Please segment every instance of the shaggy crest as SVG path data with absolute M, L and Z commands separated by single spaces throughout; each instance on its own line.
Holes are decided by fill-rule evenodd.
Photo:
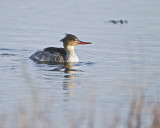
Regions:
M 79 39 L 74 35 L 70 34 L 66 34 L 66 36 L 62 39 L 59 41 L 63 42 L 67 42 L 77 40 Z

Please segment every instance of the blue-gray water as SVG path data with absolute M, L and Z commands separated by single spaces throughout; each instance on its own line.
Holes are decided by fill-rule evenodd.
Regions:
M 21 106 L 25 106 L 30 112 L 34 108 L 44 109 L 48 107 L 50 111 L 48 115 L 58 127 L 63 127 L 67 125 L 66 119 L 78 116 L 80 112 L 92 110 L 95 111 L 96 126 L 102 127 L 101 120 L 105 117 L 112 121 L 116 112 L 123 115 L 123 120 L 126 120 L 130 103 L 133 97 L 139 95 L 143 92 L 147 101 L 152 102 L 156 102 L 160 100 L 160 23 L 160 1 L 142 0 L 118 0 L 81 0 L 81 1 L 67 0 L 69 1 L 61 0 L 56 1 L 52 0 L 16 0 L 12 1 L 6 0 L 0 3 L 0 89 L 0 113 L 11 116 Z M 58 41 L 64 37 L 64 33 L 72 33 L 79 37 L 80 40 L 93 42 L 93 45 L 76 46 L 76 52 L 81 62 L 70 67 L 77 70 L 72 71 L 68 70 L 60 65 L 37 64 L 30 60 L 29 56 L 38 50 L 51 46 L 58 47 L 62 47 L 62 43 Z M 128 24 L 114 24 L 107 21 L 111 20 L 122 20 L 128 20 Z M 86 122 L 81 126 L 87 127 Z M 142 120 L 147 123 L 147 118 Z M 105 111 L 108 115 L 102 115 Z

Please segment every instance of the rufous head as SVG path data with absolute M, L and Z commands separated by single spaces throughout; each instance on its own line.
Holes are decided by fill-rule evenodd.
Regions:
M 64 46 L 64 47 L 69 46 L 75 46 L 81 44 L 91 44 L 91 42 L 85 42 L 81 41 L 74 35 L 70 34 L 66 34 L 66 36 L 62 39 L 59 41 L 63 42 Z

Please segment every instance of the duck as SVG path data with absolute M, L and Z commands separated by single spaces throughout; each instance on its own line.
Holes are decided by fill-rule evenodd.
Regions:
M 49 47 L 42 49 L 44 50 L 38 51 L 36 52 L 29 57 L 32 60 L 37 62 L 54 63 L 58 63 L 71 62 L 71 63 L 75 62 L 79 62 L 79 59 L 74 50 L 74 47 L 78 45 L 91 44 L 93 43 L 89 42 L 84 42 L 79 40 L 78 37 L 72 34 L 66 34 L 64 38 L 59 41 L 63 42 L 63 48 Z

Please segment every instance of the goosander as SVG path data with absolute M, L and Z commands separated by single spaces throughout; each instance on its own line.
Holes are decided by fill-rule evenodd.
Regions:
M 81 44 L 91 44 L 91 42 L 85 42 L 81 41 L 74 35 L 70 34 L 66 34 L 66 35 L 63 39 L 59 40 L 64 43 L 63 44 L 64 48 L 60 48 L 50 47 L 43 49 L 43 51 L 38 51 L 30 56 L 30 60 L 31 59 L 38 62 L 55 63 L 72 62 L 79 62 L 78 56 L 75 54 L 74 50 L 74 46 Z

